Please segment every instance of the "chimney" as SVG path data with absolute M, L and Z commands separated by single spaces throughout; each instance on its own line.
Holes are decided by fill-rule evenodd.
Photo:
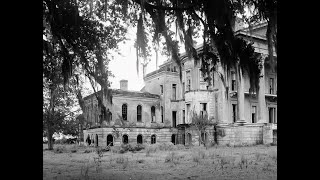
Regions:
M 128 89 L 128 80 L 120 80 L 120 89 L 123 90 L 127 91 Z

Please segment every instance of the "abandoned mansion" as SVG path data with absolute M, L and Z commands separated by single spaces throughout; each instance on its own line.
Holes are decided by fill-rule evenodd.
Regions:
M 144 75 L 144 87 L 139 91 L 128 90 L 128 80 L 120 80 L 120 89 L 111 89 L 112 97 L 112 105 L 108 101 L 103 102 L 109 113 L 110 121 L 100 121 L 100 114 L 96 97 L 92 94 L 84 98 L 86 110 L 84 114 L 86 123 L 83 132 L 84 140 L 90 139 L 96 146 L 117 145 L 125 143 L 146 143 L 150 144 L 166 142 L 171 142 L 175 144 L 194 145 L 200 145 L 199 139 L 208 142 L 215 142 L 222 145 L 241 145 L 268 144 L 276 142 L 277 124 L 277 75 L 276 68 L 271 68 L 268 58 L 268 50 L 266 36 L 267 23 L 260 23 L 248 29 L 240 26 L 235 29 L 236 36 L 252 42 L 256 52 L 262 56 L 262 66 L 258 93 L 249 93 L 249 82 L 248 75 L 244 72 L 241 82 L 237 81 L 236 74 L 231 70 L 225 85 L 218 76 L 214 76 L 213 83 L 205 82 L 200 69 L 200 63 L 195 64 L 193 59 L 189 59 L 186 54 L 181 55 L 182 80 L 180 80 L 179 67 L 171 60 L 166 61 L 154 71 Z M 190 125 L 193 111 L 200 115 L 205 114 L 217 124 L 206 128 L 206 132 L 199 134 L 195 127 Z M 225 96 L 226 85 L 229 90 L 229 95 Z

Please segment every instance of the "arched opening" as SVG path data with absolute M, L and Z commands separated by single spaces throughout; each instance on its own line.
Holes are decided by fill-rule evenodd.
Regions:
M 142 120 L 142 107 L 143 106 L 139 105 L 137 107 L 137 122 L 141 122 Z
M 127 120 L 127 104 L 123 104 L 122 107 L 122 116 L 123 120 Z
M 96 144 L 94 145 L 98 146 L 98 135 L 96 133 L 95 140 Z
M 94 144 L 95 143 L 93 134 L 91 134 L 91 138 L 89 139 L 91 139 L 91 143 Z
M 128 144 L 128 135 L 124 134 L 126 135 L 123 135 L 122 140 L 123 144 Z
M 175 146 L 176 142 L 176 135 L 174 134 L 173 133 L 171 137 L 171 141 Z
M 89 146 L 91 143 L 90 135 L 88 133 L 86 140 L 86 141 L 88 144 Z
M 151 144 L 155 144 L 156 142 L 156 135 L 153 134 L 151 137 Z
M 155 122 L 155 108 L 153 105 L 151 108 L 151 122 Z
M 185 145 L 185 134 L 182 134 L 182 144 Z
M 110 133 L 107 137 L 107 146 L 113 146 L 114 142 L 113 144 L 113 137 Z
M 140 133 L 137 137 L 137 142 L 138 144 L 142 144 L 143 143 L 143 139 L 141 134 Z
M 205 143 L 205 145 L 208 139 L 208 134 L 206 132 L 202 132 L 201 135 L 201 139 L 202 143 Z
M 189 132 L 187 135 L 187 139 L 188 145 L 192 145 L 192 136 Z

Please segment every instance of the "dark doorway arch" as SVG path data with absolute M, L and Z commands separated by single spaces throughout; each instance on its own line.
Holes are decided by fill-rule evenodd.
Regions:
M 192 136 L 189 132 L 187 135 L 187 139 L 188 145 L 192 145 Z
M 176 134 L 172 134 L 171 139 L 171 141 L 175 146 L 176 142 Z
M 86 140 L 86 141 L 88 144 L 89 146 L 91 143 L 90 135 L 88 133 Z
M 113 144 L 113 137 L 110 133 L 107 137 L 107 146 L 113 146 L 114 142 Z
M 95 138 L 95 140 L 96 144 L 94 145 L 98 146 L 98 135 L 96 133 Z
M 156 142 L 156 135 L 154 133 L 151 137 L 151 144 L 155 144 Z
M 126 135 L 123 135 L 122 140 L 123 144 L 128 144 L 128 135 L 124 134 Z
M 141 134 L 140 133 L 137 137 L 137 142 L 138 144 L 142 144 L 143 142 L 143 138 Z

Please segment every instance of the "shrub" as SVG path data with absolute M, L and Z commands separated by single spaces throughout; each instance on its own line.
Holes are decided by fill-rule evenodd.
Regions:
M 158 146 L 159 150 L 164 151 L 170 151 L 174 150 L 174 146 L 175 147 L 173 143 L 169 142 L 164 142 L 166 143 L 159 143 Z
M 121 146 L 111 146 L 110 151 L 111 149 L 111 152 L 115 153 L 119 153 L 121 149 Z
M 245 164 L 247 169 L 248 162 L 247 158 L 242 154 L 240 160 L 240 164 L 241 170 L 244 166 Z
M 141 159 L 137 160 L 137 163 L 144 163 L 146 161 L 144 159 Z
M 125 160 L 123 156 L 122 155 L 116 158 L 116 163 L 121 164 L 123 164 Z
M 175 158 L 176 159 L 175 155 L 176 157 L 176 153 L 174 152 L 170 152 L 165 158 L 165 163 L 170 162 L 174 162 Z
M 204 151 L 203 150 L 199 150 L 198 153 L 200 158 L 203 159 L 207 156 L 206 155 Z
M 55 153 L 62 153 L 66 152 L 66 147 L 64 146 L 57 146 L 54 150 Z
M 193 163 L 194 162 L 198 163 L 197 164 L 197 166 L 200 162 L 200 159 L 199 154 L 195 153 L 193 153 L 192 156 Z
M 229 159 L 226 157 L 221 157 L 220 163 L 221 167 L 221 169 L 223 169 L 225 165 L 229 164 Z

